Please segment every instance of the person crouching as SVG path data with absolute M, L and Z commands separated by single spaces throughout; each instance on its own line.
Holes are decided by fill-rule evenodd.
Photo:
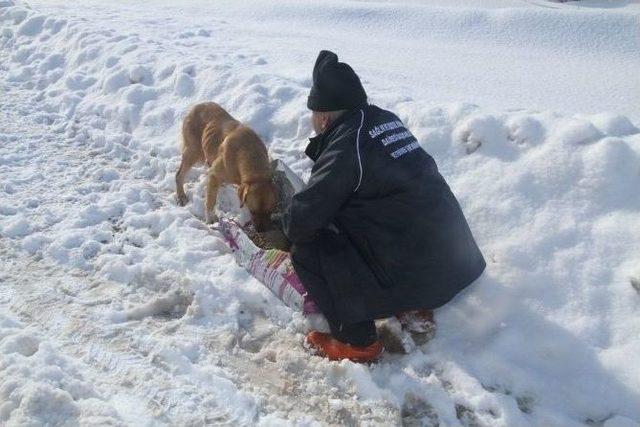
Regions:
M 361 362 L 375 361 L 384 349 L 377 335 L 374 320 L 417 310 L 424 312 L 442 306 L 481 275 L 486 265 L 457 200 L 439 171 L 435 162 L 395 114 L 367 103 L 367 96 L 358 76 L 348 64 L 339 61 L 335 53 L 324 50 L 319 53 L 313 71 L 313 85 L 307 102 L 316 135 L 311 138 L 305 153 L 314 163 L 308 184 L 293 197 L 283 214 L 282 223 L 285 234 L 292 243 L 291 253 L 294 269 L 328 321 L 330 333 L 311 331 L 306 338 L 307 343 L 321 355 L 333 360 L 348 359 Z

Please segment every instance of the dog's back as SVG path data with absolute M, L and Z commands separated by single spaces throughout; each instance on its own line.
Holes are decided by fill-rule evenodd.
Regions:
M 228 133 L 239 126 L 239 122 L 232 117 L 229 113 L 216 103 L 212 102 L 198 104 L 192 108 L 183 121 L 182 132 L 182 153 L 189 152 L 190 154 L 199 156 L 198 161 L 204 161 L 208 158 L 212 158 L 216 156 L 217 149 Z

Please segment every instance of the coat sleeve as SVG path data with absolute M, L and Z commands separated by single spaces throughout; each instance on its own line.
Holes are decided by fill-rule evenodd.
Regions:
M 349 133 L 330 143 L 314 165 L 311 176 L 305 188 L 294 195 L 283 216 L 283 229 L 289 240 L 294 243 L 311 240 L 322 229 L 328 226 L 335 218 L 341 207 L 351 195 L 356 187 L 359 174 L 356 152 L 355 133 Z

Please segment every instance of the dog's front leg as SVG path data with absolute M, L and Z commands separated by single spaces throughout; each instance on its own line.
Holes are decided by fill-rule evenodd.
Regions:
M 217 199 L 218 191 L 221 183 L 217 176 L 216 176 L 213 168 L 211 168 L 208 173 L 208 181 L 206 193 L 205 198 L 205 220 L 207 224 L 212 224 L 218 221 L 218 218 L 214 211 Z

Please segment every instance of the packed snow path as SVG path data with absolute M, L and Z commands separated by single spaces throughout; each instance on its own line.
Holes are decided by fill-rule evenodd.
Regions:
M 635 425 L 640 419 L 640 236 L 634 230 L 640 229 L 640 134 L 638 128 L 638 10 L 636 6 L 606 10 L 554 5 L 552 9 L 525 2 L 508 2 L 514 8 L 474 7 L 461 0 L 453 8 L 361 2 L 299 3 L 262 11 L 252 2 L 222 4 L 219 10 L 195 1 L 187 9 L 89 3 L 80 7 L 59 2 L 35 3 L 34 9 L 3 0 L 0 9 L 0 424 L 161 424 L 174 425 L 284 423 L 470 425 Z M 300 343 L 311 322 L 288 310 L 236 265 L 219 236 L 202 224 L 202 170 L 193 171 L 187 208 L 176 207 L 173 197 L 180 121 L 190 104 L 214 99 L 257 130 L 271 150 L 305 177 L 310 167 L 302 152 L 311 131 L 305 104 L 311 67 L 319 47 L 334 48 L 362 74 L 373 101 L 397 112 L 437 161 L 461 202 L 490 265 L 483 279 L 437 314 L 438 336 L 406 357 L 388 354 L 375 366 L 328 362 L 308 355 Z M 431 25 L 414 40 L 389 24 L 402 21 L 417 31 L 423 21 Z M 239 209 L 232 190 L 220 201 L 226 209 Z M 418 48 L 410 55 L 390 43 L 403 41 Z M 387 56 L 359 54 L 371 51 L 378 41 Z M 519 79 L 527 66 L 538 78 Z M 502 78 L 501 84 L 481 80 L 482 75 Z M 322 25 L 335 27 L 336 33 L 321 34 Z M 422 80 L 424 64 L 431 64 L 428 79 Z M 547 71 L 552 65 L 565 67 L 560 74 Z M 459 99 L 484 104 L 448 103 Z

